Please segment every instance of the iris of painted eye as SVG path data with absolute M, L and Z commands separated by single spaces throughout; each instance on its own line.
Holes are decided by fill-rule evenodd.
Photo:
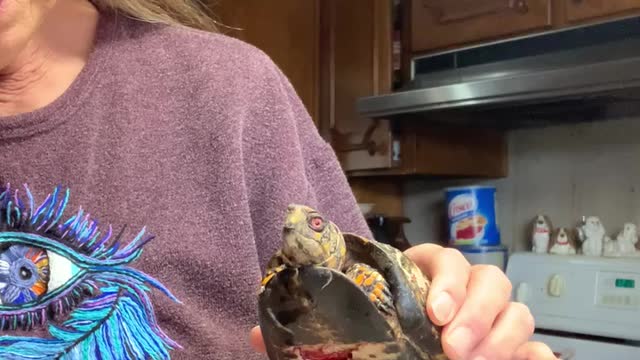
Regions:
M 50 291 L 54 290 L 68 281 L 78 270 L 69 260 L 56 254 L 37 247 L 31 247 L 21 244 L 14 244 L 0 252 L 0 305 L 22 305 L 38 300 Z
M 321 230 L 323 226 L 324 223 L 321 217 L 315 217 L 310 220 L 310 224 L 313 230 Z

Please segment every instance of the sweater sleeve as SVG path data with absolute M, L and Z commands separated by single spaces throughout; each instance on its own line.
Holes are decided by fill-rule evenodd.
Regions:
M 320 135 L 308 112 L 287 77 L 268 59 L 263 65 L 266 74 L 255 90 L 255 95 L 248 95 L 251 104 L 245 120 L 243 135 L 243 154 L 245 170 L 245 181 L 247 185 L 252 222 L 260 264 L 263 270 L 268 260 L 281 244 L 282 227 L 286 206 L 291 203 L 304 204 L 315 208 L 329 218 L 344 232 L 351 232 L 370 238 L 371 234 L 333 149 Z

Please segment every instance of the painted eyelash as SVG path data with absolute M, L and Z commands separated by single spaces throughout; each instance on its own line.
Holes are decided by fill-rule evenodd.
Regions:
M 61 187 L 56 187 L 36 209 L 34 198 L 27 185 L 23 185 L 29 202 L 29 212 L 26 213 L 24 204 L 17 189 L 12 196 L 9 184 L 6 188 L 0 195 L 0 215 L 5 217 L 1 231 L 20 231 L 52 237 L 76 251 L 97 260 L 106 260 L 119 261 L 126 263 L 137 260 L 142 251 L 142 247 L 154 238 L 151 236 L 145 236 L 145 227 L 140 231 L 136 237 L 123 247 L 122 237 L 126 227 L 125 226 L 112 241 L 113 230 L 110 224 L 107 232 L 103 237 L 99 231 L 97 221 L 91 218 L 90 214 L 85 214 L 82 208 L 62 224 L 60 221 L 67 207 L 70 191 L 66 190 L 62 198 L 60 198 Z

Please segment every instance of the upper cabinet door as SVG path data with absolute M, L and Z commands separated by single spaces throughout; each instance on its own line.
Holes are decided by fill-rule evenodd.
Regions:
M 322 78 L 326 106 L 322 106 L 331 136 L 333 146 L 345 171 L 388 168 L 392 165 L 392 134 L 389 122 L 384 120 L 373 120 L 363 117 L 357 112 L 356 105 L 357 98 L 391 92 L 393 76 L 392 51 L 392 0 L 322 0 L 322 40 L 321 63 L 324 69 Z
M 427 52 L 490 40 L 516 34 L 540 30 L 552 26 L 551 15 L 551 0 L 411 0 L 411 49 L 413 53 Z
M 640 8 L 640 0 L 565 0 L 566 12 L 566 17 L 569 22 L 575 22 L 614 15 L 620 14 L 628 11 L 639 10 Z

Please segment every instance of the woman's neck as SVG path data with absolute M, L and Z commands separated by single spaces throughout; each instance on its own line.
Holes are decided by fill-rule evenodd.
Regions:
M 54 101 L 66 91 L 82 70 L 92 49 L 98 20 L 98 13 L 91 3 L 85 0 L 60 0 L 47 16 L 35 35 L 10 63 L 0 69 L 0 122 L 2 116 L 7 116 L 30 112 L 46 106 Z

